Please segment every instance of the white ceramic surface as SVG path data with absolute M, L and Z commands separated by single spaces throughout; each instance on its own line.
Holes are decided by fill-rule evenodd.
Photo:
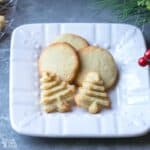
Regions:
M 138 66 L 137 62 L 138 58 L 142 55 L 146 49 L 143 37 L 139 29 L 131 25 L 119 24 L 87 23 L 51 23 L 49 24 L 34 24 L 24 25 L 17 28 L 13 32 L 11 43 L 10 66 L 10 116 L 12 128 L 18 132 L 23 134 L 35 136 L 56 137 L 112 137 L 133 136 L 142 134 L 149 130 L 150 124 L 150 108 L 149 110 L 150 102 L 150 92 L 148 71 L 147 67 L 143 68 Z M 92 44 L 106 48 L 111 52 L 115 59 L 118 67 L 120 77 L 116 86 L 109 94 L 112 102 L 112 109 L 103 111 L 99 114 L 93 115 L 80 108 L 73 108 L 73 111 L 68 113 L 53 113 L 47 114 L 42 112 L 39 105 L 39 79 L 37 69 L 37 60 L 42 48 L 46 46 L 56 37 L 63 33 L 73 33 L 78 34 L 84 37 Z

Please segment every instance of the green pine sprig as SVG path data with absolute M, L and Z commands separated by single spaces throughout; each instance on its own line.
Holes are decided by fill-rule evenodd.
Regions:
M 115 13 L 118 17 L 118 18 L 124 22 L 126 22 L 130 19 L 132 18 L 132 21 L 137 25 L 143 25 L 145 23 L 150 23 L 150 0 L 118 0 L 95 0 L 95 4 L 96 8 L 112 8 L 114 14 Z

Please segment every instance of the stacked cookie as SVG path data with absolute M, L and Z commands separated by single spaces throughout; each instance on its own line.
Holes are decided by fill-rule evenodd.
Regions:
M 83 38 L 77 35 L 71 34 L 63 34 L 56 39 L 47 47 L 43 50 L 39 58 L 38 66 L 39 72 L 41 79 L 41 104 L 45 111 L 48 112 L 56 111 L 63 112 L 70 111 L 74 100 L 78 106 L 87 109 L 91 113 L 96 113 L 100 111 L 104 107 L 110 107 L 110 101 L 108 95 L 106 91 L 112 87 L 115 83 L 117 78 L 117 68 L 114 60 L 111 54 L 105 49 L 94 46 L 90 46 L 87 41 Z M 65 95 L 61 94 L 65 90 L 69 92 Z M 75 85 L 77 87 L 76 94 L 74 89 Z M 54 86 L 50 85 L 55 82 Z M 46 86 L 50 88 L 42 88 Z M 47 95 L 43 95 L 44 92 Z M 54 99 L 52 100 L 46 100 L 48 99 Z M 59 82 L 57 81 L 59 77 Z

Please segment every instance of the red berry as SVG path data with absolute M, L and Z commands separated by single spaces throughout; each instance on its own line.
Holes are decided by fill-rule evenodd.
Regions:
M 144 57 L 140 57 L 138 61 L 139 65 L 144 67 L 145 66 L 147 65 L 147 62 Z
M 146 59 L 150 59 L 150 49 L 148 49 L 144 54 L 144 58 Z

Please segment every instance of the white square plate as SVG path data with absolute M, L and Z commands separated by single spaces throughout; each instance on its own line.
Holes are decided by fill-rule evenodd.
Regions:
M 49 24 L 33 24 L 20 26 L 14 30 L 12 37 L 11 44 L 10 67 L 10 118 L 13 129 L 20 133 L 34 136 L 57 137 L 111 137 L 134 136 L 144 133 L 149 130 L 150 124 L 150 92 L 148 71 L 147 67 L 143 68 L 138 66 L 137 61 L 140 56 L 142 56 L 146 49 L 143 37 L 140 30 L 134 26 L 122 24 L 88 23 L 51 23 Z M 109 94 L 112 102 L 112 109 L 103 111 L 99 114 L 93 115 L 80 108 L 73 108 L 73 111 L 68 113 L 52 113 L 48 114 L 41 112 L 39 104 L 39 79 L 37 69 L 37 60 L 42 48 L 46 46 L 56 37 L 63 33 L 72 33 L 79 34 L 89 41 L 89 43 L 106 48 L 111 52 L 115 59 L 119 70 L 120 77 L 116 86 Z

